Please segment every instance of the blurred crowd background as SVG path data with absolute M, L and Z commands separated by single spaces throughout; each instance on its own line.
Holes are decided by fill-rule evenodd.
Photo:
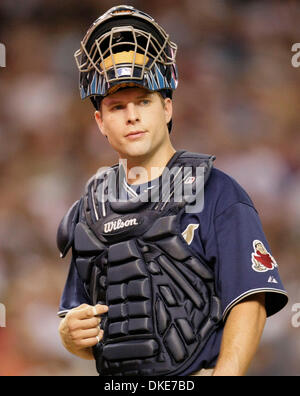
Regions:
M 56 245 L 56 231 L 60 220 L 72 203 L 81 196 L 86 182 L 100 167 L 114 164 L 117 158 L 96 127 L 90 102 L 79 100 L 78 75 L 73 55 L 90 24 L 107 9 L 120 3 L 112 0 L 0 0 L 0 42 L 4 43 L 7 51 L 6 68 L 0 68 L 0 299 L 6 308 L 6 328 L 0 328 L 0 375 L 96 375 L 94 364 L 72 356 L 61 347 L 57 329 L 59 321 L 56 315 L 60 297 L 68 273 L 69 259 L 61 260 Z M 232 175 L 250 194 L 259 212 L 274 256 L 279 264 L 280 274 L 291 299 L 286 308 L 268 320 L 259 351 L 248 375 L 300 375 L 300 318 L 296 321 L 296 304 L 300 304 L 300 108 L 300 69 L 292 66 L 292 45 L 300 41 L 300 1 L 159 0 L 126 2 L 150 13 L 169 33 L 178 46 L 179 87 L 174 99 L 175 112 L 172 136 L 175 147 L 217 155 L 215 166 Z

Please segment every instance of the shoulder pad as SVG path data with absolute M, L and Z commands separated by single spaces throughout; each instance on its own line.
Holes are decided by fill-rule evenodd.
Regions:
M 77 200 L 68 211 L 61 221 L 58 228 L 57 235 L 57 246 L 61 254 L 61 258 L 64 258 L 68 252 L 73 242 L 74 237 L 74 233 L 75 227 L 79 219 L 80 200 Z
M 186 166 L 194 166 L 203 167 L 204 169 L 204 183 L 205 185 L 210 176 L 212 168 L 213 168 L 213 164 L 216 158 L 214 155 L 210 155 L 191 152 L 185 151 L 184 151 L 180 154 L 179 158 L 185 165 Z
M 185 151 L 184 150 L 180 156 L 180 158 L 190 159 L 194 159 L 199 161 L 200 162 L 205 161 L 213 163 L 215 161 L 216 157 L 213 155 L 204 154 L 191 152 Z
M 115 170 L 117 169 L 119 165 L 114 165 L 110 167 L 103 167 L 99 168 L 95 174 L 88 180 L 85 186 L 85 194 L 88 194 L 91 188 L 96 188 L 99 181 L 103 181 L 105 179 L 106 175 L 108 175 L 111 170 Z

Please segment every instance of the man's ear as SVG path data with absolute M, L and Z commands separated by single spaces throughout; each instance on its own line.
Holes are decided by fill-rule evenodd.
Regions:
M 99 129 L 103 136 L 107 137 L 107 135 L 105 133 L 105 129 L 103 124 L 102 115 L 100 111 L 98 110 L 97 112 L 96 110 L 94 114 L 95 118 L 95 119 Z
M 164 106 L 166 121 L 167 125 L 171 120 L 173 115 L 173 103 L 171 99 L 170 98 L 166 98 L 164 99 L 165 103 L 165 106 Z

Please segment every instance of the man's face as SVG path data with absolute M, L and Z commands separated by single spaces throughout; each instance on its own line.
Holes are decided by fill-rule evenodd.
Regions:
M 104 98 L 101 105 L 101 111 L 95 112 L 95 119 L 103 135 L 107 137 L 109 142 L 115 151 L 118 152 L 121 158 L 143 158 L 148 157 L 156 151 L 169 147 L 170 142 L 167 124 L 172 119 L 172 100 L 167 98 L 163 100 L 157 92 L 152 93 L 142 88 L 136 87 L 132 88 L 126 88 Z

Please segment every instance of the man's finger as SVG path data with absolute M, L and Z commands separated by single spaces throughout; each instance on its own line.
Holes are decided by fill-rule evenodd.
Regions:
M 76 319 L 71 321 L 73 322 L 69 322 L 69 329 L 72 331 L 80 330 L 91 329 L 99 327 L 100 321 L 101 323 L 101 318 L 97 317 L 91 317 L 93 318 L 85 319 L 80 319 L 74 318 Z
M 83 308 L 77 309 L 75 309 L 70 312 L 69 311 L 69 316 L 72 315 L 72 317 L 76 318 L 80 320 L 88 319 L 105 313 L 108 311 L 108 307 L 105 305 L 101 305 L 99 304 L 95 306 L 91 306 L 87 305 Z
M 82 348 L 86 348 L 95 346 L 96 345 L 102 340 L 104 332 L 102 331 L 104 330 L 100 330 L 98 335 L 97 335 L 93 337 L 82 339 L 81 338 L 79 342 L 78 340 L 78 345 Z
M 100 340 L 100 333 L 101 335 L 100 328 L 91 328 L 93 329 L 80 330 L 73 332 L 72 337 L 73 340 L 80 340 L 92 338 L 96 338 L 98 336 Z
M 108 312 L 108 306 L 104 305 L 103 305 L 98 304 L 93 307 L 93 312 L 94 316 L 97 316 L 102 315 L 107 312 Z

